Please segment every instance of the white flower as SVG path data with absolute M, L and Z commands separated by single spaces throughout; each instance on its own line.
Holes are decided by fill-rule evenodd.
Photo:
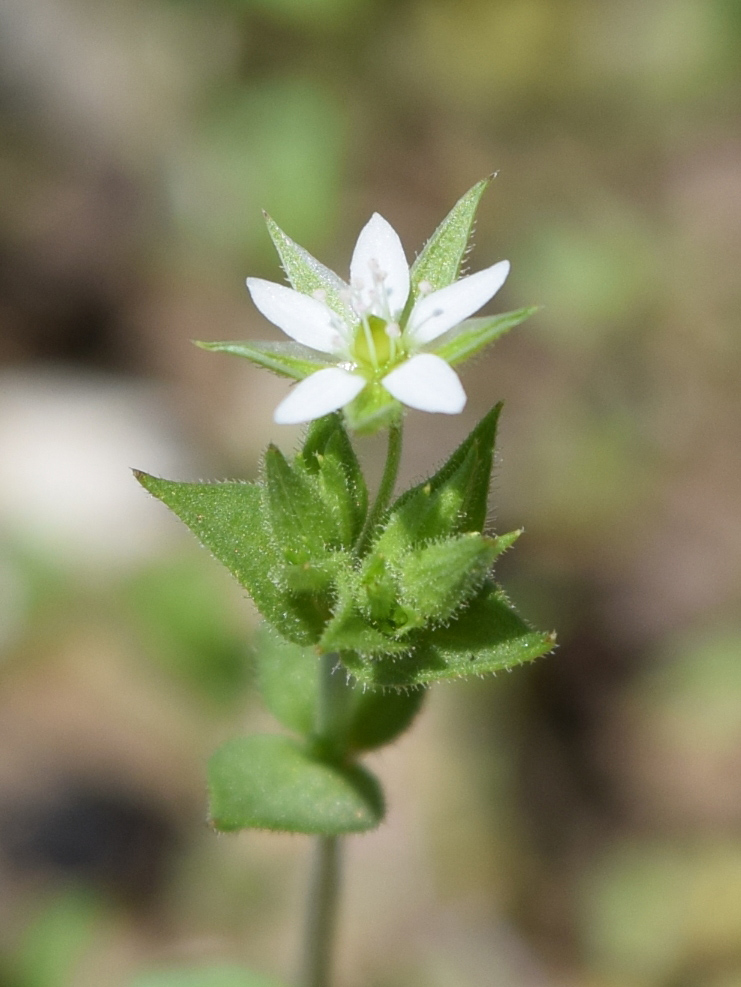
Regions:
M 319 418 L 351 403 L 367 385 L 380 384 L 392 397 L 412 408 L 455 415 L 463 410 L 467 398 L 457 374 L 444 359 L 421 349 L 478 311 L 501 287 L 509 273 L 509 261 L 503 261 L 433 292 L 424 281 L 418 287 L 419 296 L 407 317 L 403 316 L 410 292 L 410 271 L 400 239 L 390 224 L 376 212 L 360 233 L 351 260 L 349 285 L 343 285 L 341 295 L 346 308 L 344 316 L 329 307 L 321 290 L 310 296 L 288 287 L 258 278 L 247 278 L 247 285 L 255 304 L 262 314 L 298 343 L 333 357 L 338 365 L 320 369 L 299 382 L 274 413 L 277 424 L 296 424 Z

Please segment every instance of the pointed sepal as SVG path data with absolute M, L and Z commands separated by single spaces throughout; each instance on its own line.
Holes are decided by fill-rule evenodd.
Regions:
M 458 278 L 463 260 L 468 249 L 477 210 L 484 192 L 494 176 L 490 176 L 475 185 L 461 197 L 430 238 L 414 263 L 410 272 L 411 288 L 406 313 L 410 311 L 420 295 L 420 285 L 428 285 L 427 291 L 436 291 L 453 283 Z
M 284 270 L 289 281 L 294 289 L 304 294 L 320 298 L 348 325 L 352 325 L 356 320 L 348 306 L 347 299 L 348 287 L 339 276 L 316 259 L 306 250 L 290 238 L 275 222 L 269 215 L 264 214 L 269 233 L 278 253 Z
M 213 342 L 195 341 L 195 345 L 207 351 L 231 354 L 248 360 L 260 367 L 271 371 L 281 376 L 296 380 L 302 380 L 319 370 L 336 365 L 337 360 L 294 342 L 267 342 L 235 341 Z
M 451 365 L 457 365 L 475 356 L 512 329 L 538 311 L 538 306 L 529 307 L 491 317 L 481 317 L 469 319 L 462 323 L 455 329 L 440 338 L 441 343 L 430 350 Z

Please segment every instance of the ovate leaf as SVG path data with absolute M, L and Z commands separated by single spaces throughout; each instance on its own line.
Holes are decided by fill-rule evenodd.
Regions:
M 283 725 L 303 736 L 311 735 L 315 725 L 318 682 L 319 658 L 314 648 L 297 645 L 285 640 L 267 627 L 262 627 L 258 633 L 256 643 L 257 678 L 259 690 L 268 709 Z
M 431 684 L 436 681 L 494 672 L 513 667 L 549 653 L 555 646 L 555 636 L 534 631 L 513 610 L 502 590 L 492 584 L 486 587 L 449 626 L 418 634 L 413 651 L 402 659 L 377 659 L 366 662 L 353 653 L 341 654 L 342 661 L 360 683 L 373 687 L 406 687 Z
M 234 482 L 218 483 L 186 483 L 164 480 L 136 470 L 135 477 L 149 492 L 168 506 L 193 532 L 196 536 L 248 591 L 262 615 L 288 638 L 304 645 L 315 642 L 319 618 L 311 610 L 297 605 L 297 601 L 271 577 L 271 571 L 279 569 L 283 561 L 263 520 L 264 507 L 261 489 L 254 484 Z
M 326 356 L 294 342 L 263 342 L 241 341 L 208 342 L 196 341 L 195 345 L 212 352 L 221 352 L 242 357 L 261 367 L 288 378 L 300 380 L 321 369 L 335 365 L 336 361 Z
M 537 305 L 492 317 L 480 317 L 467 320 L 462 323 L 454 330 L 442 337 L 442 342 L 431 351 L 452 365 L 459 364 L 481 352 L 485 348 L 538 311 Z
M 351 750 L 359 751 L 368 750 L 383 746 L 394 740 L 409 727 L 420 710 L 426 696 L 426 689 L 415 689 L 406 691 L 365 689 L 361 686 L 356 686 L 356 699 L 348 731 L 347 742 Z
M 297 743 L 283 736 L 257 735 L 230 741 L 219 749 L 210 760 L 208 771 L 211 818 L 216 830 L 229 831 L 251 828 L 329 835 L 366 831 L 378 825 L 384 814 L 383 796 L 377 781 L 369 772 L 357 765 L 340 766 L 313 757 Z
M 482 195 L 492 180 L 491 176 L 479 182 L 463 195 L 430 238 L 412 266 L 410 299 L 407 306 L 409 312 L 419 296 L 419 287 L 422 282 L 427 282 L 433 290 L 438 290 L 453 283 L 458 277 L 463 259 L 468 248 L 476 214 Z

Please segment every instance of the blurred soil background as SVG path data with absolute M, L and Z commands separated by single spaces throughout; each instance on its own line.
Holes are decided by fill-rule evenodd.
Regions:
M 271 439 L 289 451 L 300 432 L 272 424 L 272 411 L 288 384 L 237 360 L 196 350 L 190 339 L 279 338 L 251 305 L 244 276 L 280 277 L 260 210 L 343 274 L 358 230 L 375 209 L 398 228 L 411 258 L 460 194 L 490 171 L 500 171 L 481 208 L 472 270 L 509 257 L 514 270 L 491 310 L 541 303 L 543 310 L 462 374 L 470 402 L 459 418 L 408 415 L 404 481 L 436 466 L 496 399 L 506 400 L 492 517 L 498 531 L 525 525 L 526 535 L 500 566 L 500 577 L 525 616 L 560 635 L 557 654 L 507 676 L 435 688 L 413 732 L 371 761 L 389 790 L 389 819 L 377 832 L 349 841 L 339 963 L 343 987 L 733 987 L 741 986 L 741 333 L 741 3 L 730 0 L 0 0 L 0 895 L 1 987 L 125 987 L 148 968 L 221 961 L 291 977 L 300 936 L 309 840 L 260 834 L 216 838 L 205 825 L 204 762 L 218 743 L 232 735 L 272 726 L 253 689 L 250 652 L 256 617 L 237 585 L 130 477 L 129 466 L 180 479 L 254 477 L 260 450 Z M 365 439 L 361 453 L 376 476 L 381 446 Z

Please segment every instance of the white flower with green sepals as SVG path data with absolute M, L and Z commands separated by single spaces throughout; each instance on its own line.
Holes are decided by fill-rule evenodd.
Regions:
M 399 416 L 399 403 L 421 410 L 456 415 L 465 407 L 466 395 L 453 365 L 470 357 L 535 311 L 530 308 L 492 318 L 469 319 L 494 296 L 506 279 L 510 264 L 503 260 L 477 273 L 457 279 L 466 251 L 478 202 L 489 180 L 484 180 L 463 196 L 430 240 L 410 270 L 399 236 L 387 221 L 376 212 L 361 231 L 352 256 L 349 285 L 287 237 L 268 216 L 266 222 L 293 288 L 257 278 L 247 278 L 247 285 L 257 309 L 294 341 L 290 343 L 207 343 L 206 348 L 235 353 L 300 382 L 275 410 L 275 422 L 288 425 L 310 421 L 344 407 L 350 426 L 370 432 Z

